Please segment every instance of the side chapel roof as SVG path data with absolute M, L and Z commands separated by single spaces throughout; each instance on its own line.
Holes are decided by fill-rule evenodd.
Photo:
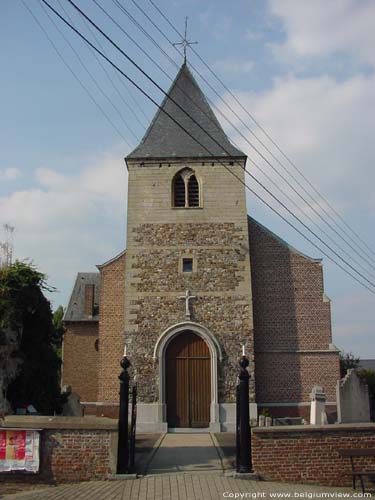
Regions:
M 90 273 L 78 272 L 69 303 L 63 318 L 64 322 L 71 321 L 98 321 L 99 317 L 99 312 L 98 308 L 99 304 L 100 280 L 100 273 Z M 90 317 L 84 314 L 84 295 L 85 285 L 95 285 L 94 300 L 94 312 L 97 313 Z

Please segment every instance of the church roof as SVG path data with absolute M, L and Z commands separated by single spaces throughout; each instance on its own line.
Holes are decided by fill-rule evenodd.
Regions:
M 165 158 L 218 157 L 238 157 L 243 158 L 247 156 L 232 145 L 216 117 L 203 93 L 185 62 L 178 73 L 161 105 L 162 110 L 158 110 L 144 136 L 140 144 L 128 155 L 126 159 Z M 167 113 L 189 133 L 187 133 L 172 120 Z M 189 134 L 198 140 L 204 147 L 197 143 Z M 204 132 L 205 130 L 211 137 Z
M 98 321 L 99 316 L 99 312 L 98 308 L 99 304 L 100 278 L 100 273 L 89 273 L 79 272 L 77 275 L 73 290 L 69 302 L 68 306 L 65 312 L 63 320 L 66 322 L 69 321 Z M 97 313 L 90 317 L 84 314 L 84 295 L 85 285 L 95 285 L 94 300 L 94 311 Z

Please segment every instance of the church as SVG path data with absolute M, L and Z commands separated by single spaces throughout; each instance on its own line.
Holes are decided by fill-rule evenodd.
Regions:
M 78 273 L 64 318 L 65 326 L 63 353 L 62 384 L 70 386 L 78 394 L 87 414 L 117 418 L 119 408 L 119 383 L 120 363 L 125 347 L 131 366 L 131 375 L 138 385 L 137 428 L 143 432 L 164 432 L 178 429 L 201 428 L 216 432 L 235 430 L 235 399 L 239 362 L 243 348 L 250 361 L 250 415 L 253 420 L 263 412 L 274 417 L 297 416 L 308 418 L 310 407 L 310 394 L 314 385 L 321 385 L 326 393 L 328 413 L 336 410 L 335 386 L 339 377 L 339 352 L 332 343 L 330 302 L 324 292 L 322 261 L 302 254 L 249 215 L 246 208 L 245 173 L 246 155 L 232 145 L 185 62 L 139 145 L 125 159 L 128 172 L 127 242 L 125 251 L 97 266 L 98 273 Z

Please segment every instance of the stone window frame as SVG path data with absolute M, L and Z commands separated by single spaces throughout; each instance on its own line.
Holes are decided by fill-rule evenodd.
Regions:
M 181 210 L 188 209 L 192 210 L 195 209 L 203 209 L 202 182 L 200 178 L 192 168 L 188 167 L 184 167 L 176 172 L 173 177 L 171 185 L 171 208 Z M 175 185 L 176 179 L 181 175 L 185 184 L 185 206 L 180 206 L 182 207 L 175 206 Z M 189 206 L 189 198 L 188 187 L 189 179 L 194 175 L 198 183 L 199 195 L 199 199 L 198 206 Z
M 184 253 L 180 256 L 179 261 L 179 263 L 178 272 L 185 275 L 190 275 L 198 272 L 198 265 L 196 256 L 192 253 Z M 191 272 L 184 272 L 183 269 L 183 259 L 192 259 L 193 265 L 193 267 Z

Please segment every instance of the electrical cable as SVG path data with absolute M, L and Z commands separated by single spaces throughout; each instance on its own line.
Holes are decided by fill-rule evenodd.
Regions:
M 75 28 L 45 0 L 40 0 L 44 3 L 67 25 L 82 39 L 93 48 L 106 60 L 114 67 L 161 111 L 165 113 L 168 117 L 188 135 L 212 156 L 212 154 L 206 147 L 167 112 L 144 90 L 130 77 L 125 73 L 96 47 L 83 35 Z M 241 182 L 244 186 L 273 211 L 277 214 L 315 247 L 348 274 L 374 294 L 375 292 L 366 285 L 360 281 L 345 268 L 335 260 L 328 254 L 312 241 L 278 212 L 245 183 L 245 182 L 223 163 L 221 162 L 224 167 Z M 203 130 L 197 122 L 175 101 L 168 96 L 159 85 L 112 40 L 78 7 L 74 3 L 72 0 L 67 0 L 114 46 L 145 76 L 178 107 L 199 127 Z M 254 178 L 259 184 L 295 218 L 299 219 L 266 188 Z M 344 260 L 338 255 L 343 262 L 372 286 L 375 285 Z M 299 221 L 307 229 L 312 232 L 303 222 Z M 214 142 L 216 140 L 211 137 Z
M 340 235 L 331 224 L 326 221 L 319 213 L 280 173 L 253 145 L 242 133 L 214 103 L 208 99 L 211 105 L 236 131 L 261 157 L 265 161 L 269 164 L 272 169 L 304 202 L 338 237 L 343 240 L 345 244 L 349 246 L 353 252 L 366 262 L 368 266 L 375 270 L 374 264 L 370 262 L 365 258 L 359 254 L 357 250 Z M 145 31 L 128 11 L 120 4 L 118 0 L 112 0 L 128 17 L 159 49 L 175 66 L 178 66 L 154 39 Z M 314 222 L 315 226 L 339 248 L 343 252 L 353 260 L 364 272 L 369 272 L 352 256 L 324 230 Z M 132 1 L 137 7 L 160 33 L 162 33 L 169 43 L 172 44 L 179 54 L 182 54 L 169 39 L 149 17 L 139 5 L 133 0 Z M 111 19 L 113 23 L 119 27 L 122 32 L 126 31 L 115 21 L 113 17 L 109 14 L 100 6 L 96 0 L 92 1 Z M 157 66 L 159 70 L 171 80 L 174 80 L 147 54 L 145 55 Z M 247 159 L 252 163 L 268 178 L 269 178 L 262 168 L 250 157 Z M 298 208 L 311 222 L 312 220 L 301 207 Z M 209 86 L 211 84 L 198 72 L 198 73 Z M 290 200 L 292 199 L 282 190 L 280 191 Z M 195 105 L 194 100 L 190 99 Z M 180 90 L 186 94 L 183 89 Z M 234 141 L 232 140 L 233 144 L 236 145 Z M 178 34 L 180 33 L 175 29 Z
M 255 118 L 242 104 L 237 97 L 216 74 L 193 47 L 191 47 L 192 51 L 216 79 L 231 96 L 254 123 L 264 134 L 282 155 L 301 176 L 315 192 L 335 214 L 341 221 L 361 242 L 375 257 L 375 253 L 357 233 L 345 221 L 342 217 L 327 200 L 313 185 L 303 173 L 295 164 L 284 152 Z M 233 114 L 237 117 L 246 128 L 292 178 L 304 191 L 334 223 L 354 244 L 358 246 L 358 241 L 355 241 L 345 230 L 340 227 L 332 216 L 321 205 L 316 199 L 312 197 L 304 187 L 290 172 L 269 149 L 243 121 L 242 119 L 216 90 L 211 85 L 204 76 L 192 65 L 191 66 L 197 73 Z M 183 36 L 154 2 L 150 0 L 149 1 L 153 6 L 178 35 L 181 39 Z M 169 43 L 173 44 L 164 33 L 134 0 L 132 0 L 133 4 L 139 9 L 159 32 L 166 38 Z M 373 258 L 362 249 L 359 250 L 371 259 Z
M 95 98 L 90 91 L 80 79 L 72 68 L 67 62 L 62 54 L 57 47 L 48 34 L 46 30 L 36 17 L 24 0 L 21 0 L 26 10 L 28 11 L 47 39 L 62 62 L 78 83 L 85 92 L 96 106 L 109 123 L 130 149 L 132 147 L 128 141 L 122 133 L 107 114 L 99 103 Z

